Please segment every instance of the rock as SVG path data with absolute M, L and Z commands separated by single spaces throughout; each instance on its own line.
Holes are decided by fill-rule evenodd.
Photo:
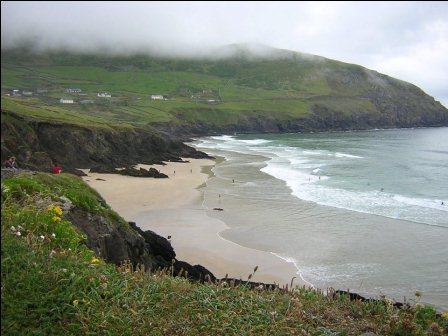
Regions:
M 167 262 L 171 265 L 172 260 L 175 259 L 176 255 L 172 247 L 170 242 L 165 238 L 156 234 L 153 231 L 149 230 L 144 231 L 137 226 L 135 222 L 129 222 L 130 227 L 140 234 L 144 238 L 147 245 L 148 251 L 152 254 L 160 256 Z
M 211 281 L 214 282 L 218 279 L 208 270 L 204 267 L 200 265 L 196 265 L 192 266 L 192 265 L 186 262 L 182 261 L 177 261 L 177 259 L 173 265 L 173 269 L 174 275 L 180 275 L 189 279 L 192 280 L 203 282 Z
M 101 165 L 97 165 L 92 167 L 91 167 L 89 172 L 92 173 L 113 174 L 117 173 L 117 171 L 114 167 Z
M 219 211 L 223 211 L 225 209 L 219 208 L 213 208 L 213 210 Z
M 142 177 L 163 178 L 167 178 L 169 177 L 165 174 L 161 173 L 156 169 L 151 167 L 147 170 L 143 168 L 137 169 L 133 167 L 126 167 L 125 169 L 118 171 L 119 174 L 124 175 L 138 177 Z
M 154 256 L 148 253 L 144 238 L 119 221 L 104 217 L 98 214 L 91 214 L 80 208 L 74 207 L 64 216 L 70 221 L 87 236 L 86 245 L 91 249 L 99 256 L 112 263 L 119 265 L 128 259 L 134 266 L 139 265 L 143 265 L 146 270 L 155 269 L 160 267 Z
M 93 171 L 98 166 L 97 173 L 115 173 L 113 168 L 128 166 L 139 163 L 152 164 L 170 160 L 179 160 L 179 157 L 190 157 L 195 158 L 208 157 L 206 154 L 186 145 L 179 139 L 171 135 L 153 128 L 109 129 L 75 125 L 26 118 L 11 111 L 2 111 L 1 125 L 2 141 L 1 154 L 2 158 L 15 156 L 20 168 L 25 168 L 42 171 L 49 171 L 55 161 L 65 167 L 93 167 Z
M 89 176 L 81 170 L 80 169 L 72 168 L 63 168 L 63 172 L 69 173 L 77 176 Z
M 372 298 L 367 298 L 356 293 L 353 293 L 348 291 L 340 290 L 336 290 L 334 293 L 337 295 L 344 295 L 348 296 L 349 300 L 352 301 L 372 302 L 377 302 L 382 301 L 384 300 L 379 300 Z M 392 305 L 397 308 L 403 308 L 407 306 L 407 304 L 404 304 L 400 302 L 392 302 Z

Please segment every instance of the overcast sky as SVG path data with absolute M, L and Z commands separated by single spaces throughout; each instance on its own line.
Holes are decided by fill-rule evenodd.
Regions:
M 231 43 L 260 43 L 275 47 L 295 50 L 362 65 L 386 74 L 414 83 L 448 106 L 448 2 L 411 2 L 407 3 L 373 2 L 356 3 L 352 2 L 329 3 L 323 2 L 271 2 L 179 2 L 175 3 L 147 2 L 7 2 L 1 4 L 1 35 L 2 47 L 10 46 L 25 38 L 35 41 L 40 47 L 60 47 L 88 50 L 103 47 L 121 51 L 154 50 L 165 53 L 188 54 Z

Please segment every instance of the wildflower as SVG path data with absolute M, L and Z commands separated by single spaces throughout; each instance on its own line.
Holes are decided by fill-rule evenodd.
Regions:
M 11 228 L 11 231 L 15 232 L 13 231 L 17 231 L 16 230 L 15 226 L 11 226 L 10 230 Z
M 62 211 L 61 207 L 57 206 L 54 206 L 53 209 L 54 213 L 55 213 L 59 216 L 61 216 L 63 212 Z
M 448 311 L 446 311 L 442 313 L 441 316 L 446 319 L 448 319 Z
M 91 259 L 91 264 L 99 264 L 100 262 L 100 260 L 98 258 L 94 257 Z
M 61 216 L 63 212 L 60 206 L 56 205 L 52 205 L 54 206 L 50 206 L 48 209 L 49 212 L 52 212 L 58 216 Z
M 55 238 L 56 237 L 55 233 L 53 233 L 51 234 L 52 238 Z
M 16 234 L 14 235 L 21 236 L 21 232 L 19 231 L 18 231 L 14 233 Z
M 42 240 L 43 240 L 46 238 L 42 235 L 38 237 Z
M 73 303 L 74 306 L 77 306 L 79 301 L 78 300 L 74 300 Z
M 61 220 L 61 218 L 57 216 L 53 216 L 52 219 L 52 221 L 56 223 L 56 222 L 60 222 Z
M 62 272 L 66 273 L 67 271 L 68 270 L 64 268 L 63 267 Z

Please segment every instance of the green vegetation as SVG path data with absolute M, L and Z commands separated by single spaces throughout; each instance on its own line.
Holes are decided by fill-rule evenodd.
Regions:
M 177 125 L 192 125 L 198 122 L 215 127 L 246 123 L 250 119 L 268 119 L 279 123 L 312 117 L 314 107 L 318 106 L 347 115 L 366 114 L 378 115 L 378 108 L 369 97 L 383 87 L 390 93 L 396 93 L 398 89 L 417 95 L 422 99 L 423 93 L 415 87 L 358 66 L 297 53 L 288 52 L 276 59 L 235 57 L 226 59 L 162 59 L 144 55 L 124 56 L 113 56 L 59 53 L 34 54 L 27 50 L 2 51 L 2 110 L 48 120 L 100 127 L 126 125 L 142 126 L 151 124 L 170 123 Z M 42 88 L 49 91 L 29 97 L 5 96 L 12 89 L 36 90 Z M 58 103 L 61 96 L 75 99 L 76 104 L 66 105 Z M 161 94 L 169 99 L 162 101 L 151 101 L 150 94 Z M 68 88 L 81 88 L 82 94 L 69 94 L 64 91 Z M 97 98 L 97 92 L 111 92 L 112 98 Z M 81 104 L 81 100 L 91 100 L 94 102 Z M 414 97 L 406 100 L 409 105 Z
M 64 216 L 64 205 L 69 202 L 86 211 L 119 218 L 101 199 L 98 195 L 78 178 L 67 174 L 58 176 L 39 173 L 20 175 L 2 182 L 2 204 L 1 325 L 2 335 L 294 335 L 357 335 L 370 331 L 383 335 L 441 335 L 446 331 L 448 320 L 437 315 L 433 308 L 418 305 L 408 310 L 395 309 L 388 301 L 366 303 L 349 301 L 343 297 L 325 296 L 318 292 L 299 287 L 291 291 L 263 291 L 251 290 L 243 286 L 234 287 L 221 284 L 202 284 L 189 282 L 184 279 L 171 277 L 169 271 L 152 274 L 134 271 L 127 265 L 117 268 L 98 259 L 84 245 L 85 236 L 77 231 Z

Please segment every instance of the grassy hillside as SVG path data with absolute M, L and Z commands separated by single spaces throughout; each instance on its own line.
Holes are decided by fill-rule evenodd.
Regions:
M 436 314 L 432 308 L 418 305 L 406 310 L 394 308 L 388 301 L 362 303 L 331 295 L 327 296 L 301 287 L 289 292 L 251 290 L 244 286 L 231 287 L 220 284 L 201 284 L 170 276 L 169 271 L 152 274 L 139 271 L 133 272 L 129 266 L 116 267 L 98 258 L 83 243 L 86 239 L 67 219 L 63 204 L 69 201 L 76 207 L 92 214 L 101 214 L 127 224 L 106 206 L 96 193 L 79 179 L 71 175 L 23 174 L 2 182 L 1 263 L 1 327 L 2 335 L 234 335 L 359 335 L 365 332 L 373 332 L 379 335 L 441 335 L 448 330 L 447 318 Z
M 350 127 L 349 123 L 362 127 L 401 124 L 448 124 L 448 111 L 415 86 L 358 66 L 309 55 L 272 49 L 276 57 L 254 57 L 240 45 L 241 52 L 227 58 L 215 59 L 181 59 L 157 58 L 144 55 L 124 56 L 113 56 L 60 53 L 34 54 L 26 50 L 2 51 L 2 110 L 16 112 L 37 118 L 89 125 L 169 125 L 173 127 L 205 125 L 216 130 L 225 129 L 232 125 L 243 125 L 266 119 L 283 128 L 291 121 L 304 120 L 318 121 L 316 128 L 344 127 L 336 125 L 338 120 L 343 120 Z M 5 96 L 13 89 L 34 91 L 32 96 Z M 58 103 L 61 97 L 73 98 L 76 104 L 66 105 Z M 169 100 L 153 101 L 148 97 L 152 94 L 162 94 Z M 81 88 L 82 94 L 68 94 L 63 91 L 68 88 Z M 111 92 L 112 98 L 97 98 L 97 92 Z M 47 89 L 45 93 L 36 94 L 36 89 Z M 329 120 L 329 125 L 322 125 L 321 118 Z M 81 104 L 80 100 L 92 100 L 92 103 Z

